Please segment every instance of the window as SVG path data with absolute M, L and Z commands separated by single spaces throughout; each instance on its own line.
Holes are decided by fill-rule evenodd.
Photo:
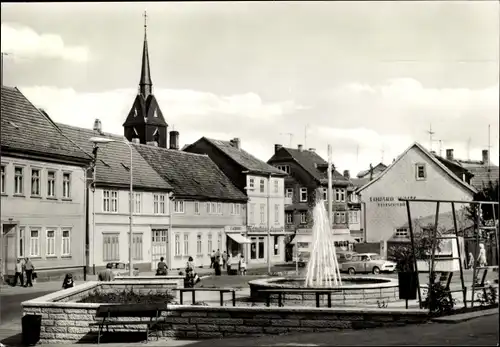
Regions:
M 38 230 L 32 230 L 34 229 L 30 230 L 30 256 L 32 257 L 36 257 L 40 256 L 40 243 L 39 236 L 40 231 Z
M 61 255 L 64 256 L 69 256 L 71 253 L 70 231 L 71 230 L 62 230 L 62 248 Z
M 184 236 L 184 255 L 189 255 L 189 234 L 185 233 Z
M 216 214 L 216 212 L 217 204 L 214 202 L 212 202 L 211 205 L 211 212 L 212 214 Z
M 278 180 L 274 180 L 274 193 L 279 193 L 279 182 Z
M 103 260 L 106 261 L 118 261 L 120 260 L 119 253 L 119 234 L 107 234 L 103 235 Z
M 217 203 L 217 214 L 222 214 L 222 203 Z
M 328 188 L 323 188 L 323 200 L 327 201 L 328 197 Z
M 300 188 L 300 202 L 307 202 L 308 200 L 307 188 Z
M 210 202 L 206 202 L 206 210 L 207 214 L 210 214 L 211 212 L 211 204 Z
M 307 223 L 307 213 L 305 212 L 301 212 L 300 215 L 300 223 L 304 224 Z
M 349 223 L 356 223 L 360 222 L 358 220 L 358 211 L 349 211 L 349 216 L 348 214 L 349 219 Z
M 250 178 L 249 181 L 249 187 L 252 191 L 253 190 L 255 185 L 254 178 Z
M 279 204 L 275 204 L 274 207 L 274 213 L 275 211 L 274 215 L 275 215 L 274 221 L 276 225 L 277 224 L 279 223 L 280 211 L 280 206 Z
M 334 223 L 343 224 L 341 223 L 346 223 L 346 213 L 344 212 L 335 212 L 334 221 Z
M 260 192 L 263 193 L 265 192 L 265 183 L 264 179 L 260 179 Z
M 292 224 L 293 222 L 293 213 L 291 212 L 286 212 L 285 217 L 286 215 L 286 224 Z
M 346 213 L 344 212 L 340 212 L 340 223 L 346 223 Z
M 153 196 L 153 213 L 155 214 L 159 214 L 159 195 L 155 194 Z
M 15 167 L 15 173 L 14 190 L 14 194 L 22 195 L 24 191 L 23 188 L 23 173 L 24 169 L 21 167 Z
M 47 197 L 55 197 L 55 189 L 56 173 L 53 171 L 48 171 L 47 176 Z
M 53 230 L 46 230 L 46 256 L 55 256 L 55 231 Z
M 259 259 L 264 259 L 264 248 L 265 246 L 264 237 L 259 237 L 258 240 L 259 249 L 258 256 Z M 268 244 L 269 246 L 269 243 Z
M 416 164 L 416 180 L 425 180 L 426 178 L 426 168 L 425 164 Z
M 232 203 L 234 204 L 231 204 L 231 214 L 234 215 L 240 215 L 241 213 L 241 205 L 236 203 Z
M 279 255 L 279 236 L 274 236 L 274 240 L 273 245 L 274 254 L 275 256 Z
M 397 228 L 395 234 L 396 237 L 405 238 L 409 237 L 408 229 L 406 228 Z
M 40 194 L 40 170 L 38 169 L 32 169 L 31 172 L 31 195 L 34 196 L 39 196 Z
M 197 236 L 197 255 L 202 255 L 202 236 L 203 235 L 199 234 Z
M 19 230 L 19 257 L 24 257 L 25 255 L 25 227 L 20 227 Z
M 255 203 L 251 203 L 249 206 L 249 224 L 254 225 L 255 223 L 255 208 L 256 204 Z
M 263 224 L 265 223 L 265 204 L 260 204 L 260 223 Z
M 182 200 L 175 200 L 174 203 L 174 212 L 177 213 L 184 213 L 184 201 Z
M 208 249 L 208 254 L 212 254 L 211 253 L 213 249 L 212 242 L 212 235 L 210 232 L 208 235 L 208 243 L 207 241 Z
M 143 235 L 140 233 L 135 234 L 134 232 L 133 236 L 132 249 L 132 254 L 133 260 L 142 260 L 143 258 Z
M 286 198 L 293 198 L 293 188 L 286 188 L 286 192 L 285 194 Z
M 116 191 L 103 191 L 103 211 L 106 212 L 117 212 L 118 210 L 118 192 Z
M 345 188 L 335 188 L 335 201 L 338 202 L 345 202 Z
M 199 203 L 200 202 L 196 201 L 194 203 L 194 213 L 196 214 L 200 214 Z
M 287 172 L 285 173 L 290 174 L 290 166 L 288 165 L 277 165 L 277 168 L 282 171 Z
M 70 198 L 71 194 L 70 195 L 71 187 L 71 177 L 70 173 L 63 173 L 63 198 Z M 117 210 L 113 211 L 111 212 L 117 212 Z
M 180 236 L 179 234 L 176 234 L 175 237 L 175 254 L 176 256 L 180 256 L 181 254 Z
M 141 206 L 142 204 L 141 193 L 134 193 L 133 210 L 134 213 L 141 213 Z M 129 199 L 130 197 L 130 192 L 129 194 Z
M 6 169 L 4 165 L 2 165 L 1 168 L 0 185 L 0 189 L 2 194 L 6 193 L 5 192 L 5 185 L 6 173 L 5 171 Z
M 106 212 L 110 212 L 110 191 L 103 191 L 103 211 Z
M 166 243 L 167 237 L 167 230 L 163 229 L 153 229 L 152 238 L 152 242 L 155 243 Z
M 166 214 L 166 204 L 165 206 L 166 196 L 164 195 L 160 195 L 159 198 L 159 209 L 160 207 L 159 213 L 162 214 Z

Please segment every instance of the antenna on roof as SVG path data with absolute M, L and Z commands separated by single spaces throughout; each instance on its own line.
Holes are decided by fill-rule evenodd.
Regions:
M 467 141 L 467 160 L 470 160 L 470 149 L 471 141 L 471 137 L 469 137 Z
M 293 136 L 294 136 L 293 133 L 280 133 L 280 135 L 288 135 L 289 137 L 289 148 L 293 147 L 292 146 L 292 144 Z
M 432 124 L 430 124 L 429 129 L 427 132 L 429 135 L 430 147 L 430 151 L 432 151 L 433 139 L 433 135 L 436 133 L 432 131 Z
M 309 126 L 309 124 L 307 124 L 305 125 L 304 138 L 304 147 L 307 148 L 307 134 Z

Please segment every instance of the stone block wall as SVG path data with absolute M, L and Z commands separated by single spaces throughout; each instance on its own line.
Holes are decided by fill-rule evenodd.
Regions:
M 241 337 L 308 332 L 319 332 L 343 329 L 355 329 L 402 325 L 427 322 L 428 318 L 427 312 L 420 310 L 370 309 L 345 308 L 341 309 L 303 308 L 221 307 L 171 306 L 167 313 L 163 311 L 158 333 L 162 337 L 185 339 L 204 339 L 242 336 Z M 98 327 L 90 325 L 96 321 L 95 317 L 99 304 L 78 304 L 66 302 L 54 303 L 24 303 L 24 314 L 38 314 L 42 316 L 41 343 L 75 343 L 81 341 L 90 341 L 96 339 Z M 145 330 L 145 326 L 137 325 L 133 326 L 110 326 L 110 331 L 122 331 Z

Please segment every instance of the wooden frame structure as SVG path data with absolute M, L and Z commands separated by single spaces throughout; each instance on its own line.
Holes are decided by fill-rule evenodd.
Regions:
M 472 201 L 450 200 L 424 199 L 413 199 L 399 198 L 399 201 L 405 202 L 406 206 L 410 236 L 411 245 L 415 269 L 418 274 L 418 269 L 415 248 L 413 225 L 411 215 L 410 203 L 436 203 L 435 221 L 434 225 L 432 243 L 432 249 L 429 270 L 429 290 L 435 279 L 434 266 L 436 260 L 444 260 L 453 261 L 458 259 L 460 267 L 460 278 L 462 286 L 461 292 L 463 293 L 464 306 L 467 307 L 467 289 L 464 281 L 463 270 L 463 265 L 460 246 L 458 238 L 458 231 L 455 204 L 460 204 L 477 205 L 478 209 L 476 231 L 476 254 L 479 254 L 479 238 L 480 230 L 494 230 L 496 246 L 497 259 L 499 259 L 498 222 L 495 207 L 500 203 L 491 201 Z M 454 237 L 437 237 L 440 203 L 451 203 L 454 232 Z M 448 239 L 455 238 L 458 252 L 458 257 L 453 257 L 435 259 L 435 253 L 437 244 L 436 239 Z M 491 205 L 493 212 L 493 226 L 487 226 L 481 225 L 481 209 L 482 205 Z M 476 282 L 477 270 L 482 270 L 477 265 L 477 261 L 474 261 L 473 270 L 473 277 L 471 303 L 471 307 L 474 307 L 474 299 L 475 289 L 485 289 L 476 287 Z M 422 297 L 419 277 L 417 274 L 417 285 L 418 291 L 419 307 L 422 308 Z

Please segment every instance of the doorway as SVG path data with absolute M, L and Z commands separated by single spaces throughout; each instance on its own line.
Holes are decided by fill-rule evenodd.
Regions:
M 1 259 L 0 263 L 1 265 L 0 270 L 4 278 L 14 276 L 15 272 L 15 267 L 17 259 L 16 253 L 17 249 L 16 244 L 16 224 L 2 224 L 1 247 Z
M 157 264 L 163 256 L 168 264 L 167 243 L 167 237 L 168 229 L 152 229 L 151 262 L 151 270 L 156 272 Z

